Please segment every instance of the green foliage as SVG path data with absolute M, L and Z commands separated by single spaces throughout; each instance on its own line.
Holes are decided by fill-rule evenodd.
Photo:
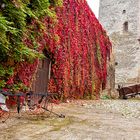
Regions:
M 1 64 L 0 67 L 0 77 L 10 76 L 13 75 L 14 72 L 14 68 L 12 67 L 7 67 L 7 68 L 2 66 Z
M 44 54 L 40 54 L 37 50 L 38 46 L 38 43 L 36 39 L 37 35 L 40 36 L 42 35 L 37 33 L 41 30 L 45 32 L 44 24 L 43 23 L 41 19 L 45 16 L 48 16 L 52 18 L 56 18 L 55 7 L 62 5 L 62 0 L 9 0 L 1 0 L 0 3 L 0 65 L 0 87 L 2 87 L 5 85 L 5 81 L 7 80 L 9 76 L 13 75 L 13 71 L 20 62 L 27 61 L 32 62 L 36 58 L 42 58 Z M 23 40 L 27 38 L 31 40 L 32 44 L 31 46 L 27 46 L 24 42 L 25 41 Z M 9 60 L 12 61 L 12 64 L 9 64 Z M 36 23 L 34 25 L 32 21 Z
M 6 83 L 5 80 L 0 80 L 0 89 L 5 87 Z
M 10 88 L 12 92 L 16 92 L 21 90 L 22 88 L 22 91 L 27 91 L 28 88 L 22 83 L 20 82 L 16 84 L 11 85 L 13 86 L 11 87 L 13 88 L 9 87 Z
M 104 95 L 100 97 L 101 99 L 106 100 L 111 98 L 107 95 Z

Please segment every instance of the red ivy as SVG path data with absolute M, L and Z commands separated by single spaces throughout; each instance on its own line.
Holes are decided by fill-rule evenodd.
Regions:
M 47 32 L 44 32 L 43 38 L 38 38 L 40 45 L 39 51 L 43 51 L 44 47 L 49 46 L 48 50 L 53 54 L 53 58 L 55 62 L 52 66 L 52 71 L 53 75 L 49 83 L 49 92 L 57 92 L 63 95 L 64 98 L 82 98 L 88 95 L 94 95 L 98 97 L 101 86 L 106 84 L 107 72 L 107 59 L 110 55 L 111 45 L 109 39 L 101 25 L 87 4 L 86 0 L 64 0 L 64 6 L 57 9 L 58 21 L 58 25 L 54 27 L 48 26 L 51 24 L 51 20 L 46 17 L 44 21 L 48 29 Z M 35 64 L 22 63 L 19 68 L 17 73 L 18 73 L 20 79 L 24 84 L 28 86 L 36 69 L 37 69 L 38 59 L 33 63 Z M 55 38 L 56 34 L 60 37 L 59 41 L 56 41 Z M 26 43 L 30 44 L 30 41 L 26 41 Z

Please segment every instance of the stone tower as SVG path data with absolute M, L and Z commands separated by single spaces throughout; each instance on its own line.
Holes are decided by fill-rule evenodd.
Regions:
M 114 66 L 115 68 L 115 84 L 117 85 L 119 84 L 128 85 L 140 83 L 140 0 L 100 0 L 99 19 L 99 20 L 105 29 L 108 33 L 109 36 L 112 41 L 115 58 Z

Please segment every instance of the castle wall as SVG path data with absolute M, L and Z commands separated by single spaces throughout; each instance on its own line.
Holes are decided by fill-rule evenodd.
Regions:
M 111 40 L 112 40 L 115 57 L 115 61 L 114 63 L 116 64 L 115 69 L 115 83 L 116 85 L 121 84 L 126 85 L 138 83 L 140 82 L 140 43 L 138 40 L 140 37 L 140 4 L 139 0 L 100 0 L 99 20 L 109 34 Z M 128 27 L 127 25 L 128 22 Z
M 139 7 L 138 16 L 138 20 L 137 25 L 138 23 L 137 27 L 138 25 L 138 36 L 140 40 L 140 2 L 139 0 L 138 9 Z

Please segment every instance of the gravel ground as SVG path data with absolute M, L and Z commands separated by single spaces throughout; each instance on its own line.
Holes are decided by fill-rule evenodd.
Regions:
M 52 115 L 51 117 L 47 118 L 40 116 L 27 117 L 23 116 L 19 119 L 17 117 L 11 118 L 5 123 L 0 125 L 0 140 L 139 140 L 140 138 L 140 100 L 109 100 L 87 101 L 80 100 L 78 101 L 74 101 L 67 103 L 63 103 L 54 107 L 54 111 L 58 113 L 62 113 L 66 115 L 66 118 L 59 118 Z
M 140 100 L 103 100 L 103 101 L 95 103 L 86 103 L 82 105 L 88 108 L 91 108 L 96 107 L 97 109 L 101 108 L 99 109 L 105 109 L 109 111 L 117 112 L 121 114 L 126 118 L 139 118 L 140 120 Z

